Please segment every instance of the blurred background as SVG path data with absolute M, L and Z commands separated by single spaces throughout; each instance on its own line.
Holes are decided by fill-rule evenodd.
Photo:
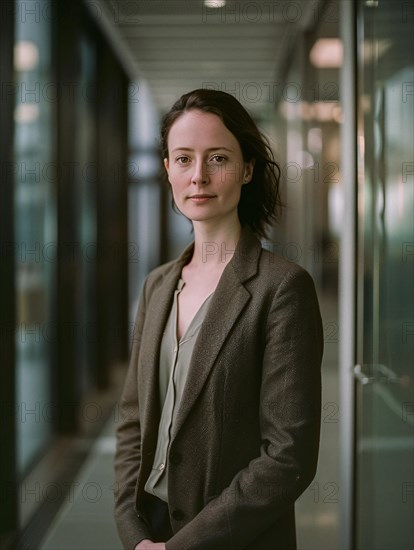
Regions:
M 156 266 L 176 257 L 192 239 L 189 222 L 172 211 L 169 190 L 160 176 L 158 129 L 160 118 L 181 94 L 198 87 L 231 92 L 249 111 L 270 142 L 282 169 L 285 216 L 262 246 L 305 267 L 315 280 L 321 305 L 325 338 L 323 370 L 322 435 L 317 476 L 297 502 L 298 549 L 412 549 L 414 544 L 414 402 L 413 381 L 414 359 L 414 240 L 413 199 L 414 5 L 413 1 L 369 0 L 322 1 L 172 0 L 7 0 L 0 2 L 0 169 L 0 329 L 1 462 L 0 547 L 32 549 L 121 549 L 112 515 L 114 486 L 113 459 L 119 412 L 116 404 L 127 367 L 134 316 L 143 279 Z

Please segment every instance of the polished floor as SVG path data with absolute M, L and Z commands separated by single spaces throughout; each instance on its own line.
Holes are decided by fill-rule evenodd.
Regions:
M 339 505 L 338 432 L 339 413 L 338 406 L 337 339 L 336 341 L 337 313 L 335 300 L 325 297 L 320 301 L 325 332 L 325 349 L 323 365 L 322 433 L 318 470 L 313 482 L 296 503 L 298 550 L 332 550 L 339 547 L 338 538 Z M 113 518 L 113 490 L 114 484 L 113 461 L 115 446 L 116 413 L 114 413 L 101 436 L 97 439 L 88 458 L 72 485 L 73 489 L 68 496 L 64 505 L 56 516 L 40 546 L 41 550 L 121 550 L 122 546 L 119 540 Z

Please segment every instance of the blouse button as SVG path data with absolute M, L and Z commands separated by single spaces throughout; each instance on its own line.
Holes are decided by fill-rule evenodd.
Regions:
M 165 466 L 164 462 L 163 464 L 162 462 L 159 467 L 159 470 L 162 471 L 164 470 Z

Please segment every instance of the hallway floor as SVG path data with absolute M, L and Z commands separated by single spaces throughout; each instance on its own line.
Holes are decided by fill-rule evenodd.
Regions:
M 113 459 L 115 448 L 115 433 L 116 423 L 112 416 L 101 436 L 96 441 L 89 456 L 72 485 L 74 489 L 69 495 L 64 505 L 56 516 L 41 546 L 41 550 L 122 550 L 122 546 L 117 534 L 116 528 L 113 518 L 113 494 L 114 482 Z
M 323 321 L 325 341 L 324 354 L 322 366 L 322 413 L 320 451 L 317 473 L 314 480 L 308 488 L 296 502 L 296 510 L 298 550 L 334 550 L 339 548 L 339 506 L 340 498 L 339 475 L 339 420 L 340 422 L 338 375 L 338 319 L 336 301 L 331 298 L 322 296 L 320 300 L 321 313 Z

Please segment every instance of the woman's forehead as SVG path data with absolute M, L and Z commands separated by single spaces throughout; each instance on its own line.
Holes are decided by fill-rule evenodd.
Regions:
M 226 147 L 231 149 L 238 148 L 238 142 L 236 138 L 224 124 L 220 117 L 212 113 L 208 113 L 194 109 L 183 113 L 172 125 L 168 137 L 168 144 L 170 149 L 178 147 L 187 148 L 193 148 L 197 146 L 201 146 L 210 149 L 222 147 Z

